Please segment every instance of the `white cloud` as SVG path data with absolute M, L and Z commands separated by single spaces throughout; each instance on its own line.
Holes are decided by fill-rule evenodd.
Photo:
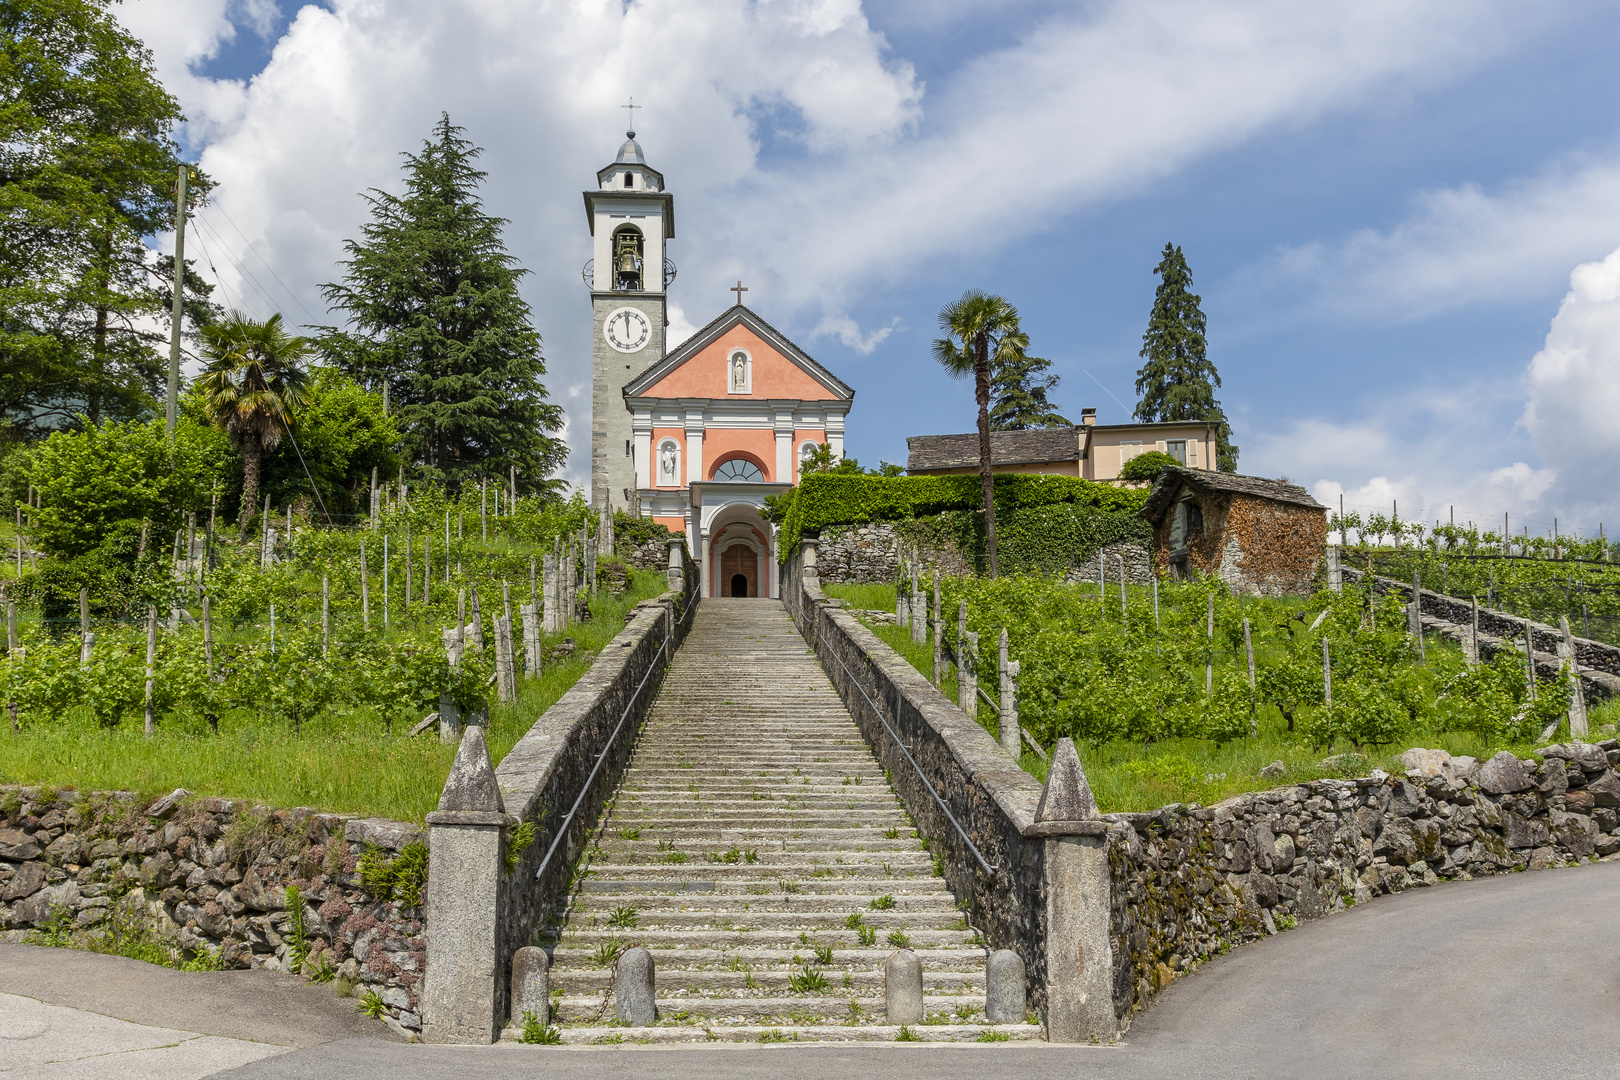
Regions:
M 1539 296 L 1554 288 L 1572 263 L 1597 256 L 1620 241 L 1620 157 L 1562 163 L 1534 177 L 1488 192 L 1474 184 L 1422 193 L 1410 218 L 1386 231 L 1364 230 L 1337 244 L 1317 243 L 1288 248 L 1233 287 L 1306 291 L 1305 308 L 1349 317 L 1408 320 L 1471 304 Z
M 203 79 L 190 71 L 232 35 L 231 14 L 249 26 L 263 11 L 215 0 L 133 0 L 122 17 L 154 47 L 162 74 L 193 118 L 190 138 L 207 143 L 201 163 L 219 183 L 209 220 L 220 257 L 263 275 L 225 213 L 299 298 L 291 303 L 270 280 L 260 300 L 244 270 L 219 266 L 231 289 L 259 311 L 272 302 L 300 320 L 304 307 L 322 313 L 318 284 L 336 278 L 343 245 L 365 217 L 358 191 L 399 185 L 399 152 L 417 147 L 443 109 L 487 150 L 486 206 L 509 220 L 510 249 L 533 273 L 525 288 L 546 341 L 554 391 L 584 382 L 589 363 L 589 302 L 577 270 L 590 253 L 578 194 L 613 151 L 626 96 L 646 105 L 635 126 L 676 196 L 679 231 L 671 253 L 683 267 L 674 295 L 699 322 L 726 305 L 725 282 L 748 278 L 751 304 L 784 327 L 812 326 L 858 348 L 874 346 L 891 327 L 863 332 L 846 313 L 853 301 L 939 259 L 971 257 L 1046 229 L 1087 202 L 1116 197 L 1260 132 L 1355 106 L 1380 93 L 1452 80 L 1512 41 L 1510 20 L 1540 17 L 1502 0 L 1372 0 L 1356 5 L 1301 5 L 1288 0 L 1119 0 L 1035 16 L 1012 45 L 974 57 L 925 94 L 911 66 L 869 24 L 857 0 L 333 0 L 330 9 L 305 5 L 283 34 L 266 69 L 246 84 Z M 795 146 L 763 167 L 758 156 L 764 127 Z M 568 475 L 583 480 L 587 456 L 577 447 Z
M 1286 473 L 1332 507 L 1343 494 L 1347 508 L 1385 510 L 1397 499 L 1403 516 L 1445 520 L 1454 506 L 1457 517 L 1499 527 L 1503 512 L 1510 514 L 1513 530 L 1546 531 L 1557 518 L 1560 529 L 1594 531 L 1601 523 L 1611 530 L 1620 517 L 1620 493 L 1613 482 L 1614 464 L 1620 457 L 1620 273 L 1619 248 L 1601 260 L 1578 265 L 1569 276 L 1570 288 L 1551 323 L 1542 349 L 1530 361 L 1514 396 L 1480 388 L 1421 387 L 1372 417 L 1348 422 L 1308 419 L 1244 440 L 1244 467 L 1268 475 Z M 1540 466 L 1520 459 L 1502 467 L 1491 463 L 1520 454 L 1540 459 Z
M 822 337 L 835 337 L 847 347 L 863 355 L 868 355 L 898 327 L 900 321 L 899 317 L 893 318 L 888 326 L 882 327 L 863 333 L 858 323 L 846 313 L 824 315 L 810 334 L 811 339 Z

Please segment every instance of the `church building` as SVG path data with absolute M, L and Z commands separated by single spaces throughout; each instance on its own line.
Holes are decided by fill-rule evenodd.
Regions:
M 689 549 L 702 568 L 705 596 L 779 597 L 775 528 L 759 515 L 767 495 L 782 493 L 797 482 L 802 459 L 826 443 L 835 459 L 842 457 L 844 426 L 855 392 L 740 301 L 747 287 L 733 286 L 738 301 L 674 350 L 666 349 L 667 291 L 676 270 L 663 251 L 674 235 L 674 203 L 660 173 L 649 167 L 632 129 L 613 163 L 598 171 L 598 188 L 583 193 L 595 254 L 584 273 L 593 301 L 592 501 L 636 508 L 672 530 L 685 532 Z

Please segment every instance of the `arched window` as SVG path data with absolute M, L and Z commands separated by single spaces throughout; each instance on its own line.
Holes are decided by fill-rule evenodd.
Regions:
M 624 188 L 633 188 L 633 174 L 627 172 L 624 177 Z
M 659 445 L 657 457 L 657 486 L 670 487 L 680 487 L 680 446 L 674 439 L 665 439 Z
M 720 482 L 764 482 L 765 478 L 760 468 L 745 458 L 732 458 L 723 462 L 716 468 L 713 479 Z
M 728 359 L 727 372 L 727 388 L 729 394 L 751 394 L 751 358 L 747 352 L 739 349 L 734 351 Z
M 614 290 L 623 291 L 638 291 L 642 290 L 643 248 L 643 238 L 639 229 L 631 225 L 624 225 L 615 230 L 613 237 Z

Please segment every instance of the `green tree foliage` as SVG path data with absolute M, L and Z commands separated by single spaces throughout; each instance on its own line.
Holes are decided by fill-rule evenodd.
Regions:
M 1020 332 L 1003 337 L 992 362 L 990 424 L 992 430 L 1018 430 L 1072 426 L 1070 421 L 1058 413 L 1047 395 L 1059 385 L 1060 377 L 1049 373 L 1051 361 L 1028 355 L 1028 335 Z
M 270 496 L 273 505 L 284 505 L 310 493 L 311 478 L 320 494 L 314 505 L 325 509 L 335 523 L 367 513 L 372 469 L 385 481 L 398 466 L 396 450 L 400 437 L 394 417 L 384 414 L 380 394 L 369 392 L 343 372 L 331 367 L 312 368 L 306 387 L 307 403 L 297 412 L 296 446 L 287 439 L 263 459 L 261 492 Z
M 232 455 L 224 436 L 192 416 L 184 416 L 172 441 L 165 438 L 162 417 L 146 422 L 107 421 L 78 430 L 60 431 L 18 453 L 17 471 L 38 491 L 40 506 L 34 513 L 31 534 L 46 554 L 33 588 L 51 614 L 74 604 L 80 588 L 88 588 L 99 605 L 121 611 L 134 606 L 138 597 L 156 596 L 166 588 L 164 570 L 173 537 L 190 511 L 206 517 L 212 491 L 226 476 Z M 141 545 L 143 531 L 148 539 L 143 553 Z
M 998 576 L 998 567 L 990 442 L 991 356 L 1000 354 L 1006 339 L 1021 337 L 1018 312 L 1006 299 L 969 289 L 957 300 L 945 306 L 939 313 L 938 322 L 944 336 L 933 341 L 932 355 L 953 378 L 973 376 L 978 413 L 977 425 L 980 449 L 980 475 L 991 578 Z
M 802 460 L 800 470 L 801 478 L 816 473 L 828 473 L 852 475 L 868 475 L 896 477 L 905 475 L 905 468 L 882 459 L 875 469 L 864 469 L 856 458 L 847 456 L 834 459 L 830 445 L 822 442 Z
M 409 454 L 425 478 L 457 485 L 481 478 L 504 479 L 515 466 L 521 490 L 550 490 L 544 480 L 565 462 L 566 444 L 549 434 L 562 428 L 562 411 L 547 399 L 540 339 L 517 287 L 525 272 L 506 251 L 501 231 L 506 220 L 486 215 L 476 191 L 485 174 L 472 164 L 480 153 L 444 115 L 419 154 L 406 154 L 406 194 L 400 197 L 374 188 L 366 197 L 373 214 L 359 241 L 348 241 L 345 280 L 323 286 L 329 302 L 347 314 L 348 330 L 328 329 L 322 344 L 340 365 L 370 387 L 387 383 Z
M 1136 419 L 1145 422 L 1176 421 L 1205 421 L 1217 423 L 1217 461 L 1220 471 L 1236 471 L 1239 448 L 1231 443 L 1229 425 L 1214 391 L 1222 385 L 1219 373 L 1207 357 L 1206 318 L 1200 307 L 1201 297 L 1191 292 L 1192 278 L 1180 246 L 1167 243 L 1155 272 L 1160 278 L 1140 355 L 1147 362 L 1138 370 Z
M 278 447 L 284 435 L 295 425 L 298 411 L 308 403 L 307 376 L 302 364 L 311 351 L 308 339 L 285 333 L 279 313 L 262 322 L 235 311 L 222 321 L 202 329 L 203 349 L 206 365 L 198 385 L 207 417 L 230 436 L 243 461 L 242 503 L 238 519 L 244 532 L 254 517 L 264 456 Z
M 184 119 L 174 98 L 158 83 L 151 54 L 112 17 L 110 0 L 10 0 L 0 5 L 0 409 L 30 435 L 85 415 L 91 421 L 134 418 L 151 405 L 164 379 L 164 361 L 154 346 L 167 338 L 159 316 L 170 286 L 141 238 L 173 228 L 178 151 L 171 132 Z M 211 186 L 206 176 L 194 172 L 189 193 L 200 201 Z M 188 276 L 196 301 L 206 304 L 206 293 L 198 280 Z
M 1174 457 L 1161 451 L 1146 451 L 1130 459 L 1120 470 L 1119 478 L 1128 481 L 1155 481 L 1165 468 L 1180 464 Z

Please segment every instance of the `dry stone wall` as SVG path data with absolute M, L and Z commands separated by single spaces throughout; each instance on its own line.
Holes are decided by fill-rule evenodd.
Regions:
M 1454 879 L 1571 864 L 1620 854 L 1620 743 L 1593 744 L 1573 743 L 1546 748 L 1541 760 L 1521 760 L 1506 751 L 1482 764 L 1435 750 L 1412 750 L 1403 755 L 1407 775 L 1323 780 L 1239 796 L 1211 807 L 1177 804 L 1149 813 L 1109 815 L 1116 1005 L 1122 1020 L 1151 1002 L 1166 983 L 1193 965 L 1230 947 L 1386 894 Z
M 1117 588 L 1121 575 L 1121 559 L 1124 559 L 1125 575 L 1131 585 L 1147 586 L 1153 583 L 1155 576 L 1151 552 L 1145 547 L 1135 543 L 1116 543 L 1105 547 L 1084 562 L 1068 571 L 1064 578 L 1066 584 L 1096 584 L 1099 576 L 1099 560 L 1105 584 Z
M 232 800 L 195 797 L 181 790 L 152 802 L 129 792 L 81 793 L 0 786 L 0 939 L 19 941 L 49 924 L 93 933 L 113 923 L 138 924 L 185 953 L 216 949 L 224 967 L 286 970 L 290 943 L 287 886 L 296 885 L 303 896 L 307 959 L 312 968 L 328 964 L 357 997 L 371 990 L 382 999 L 393 1022 L 407 1030 L 420 1029 L 417 1001 L 424 960 L 423 913 L 417 906 L 371 895 L 360 882 L 361 859 L 389 859 L 421 839 L 420 829 L 406 823 L 319 813 L 308 809 L 276 810 Z

